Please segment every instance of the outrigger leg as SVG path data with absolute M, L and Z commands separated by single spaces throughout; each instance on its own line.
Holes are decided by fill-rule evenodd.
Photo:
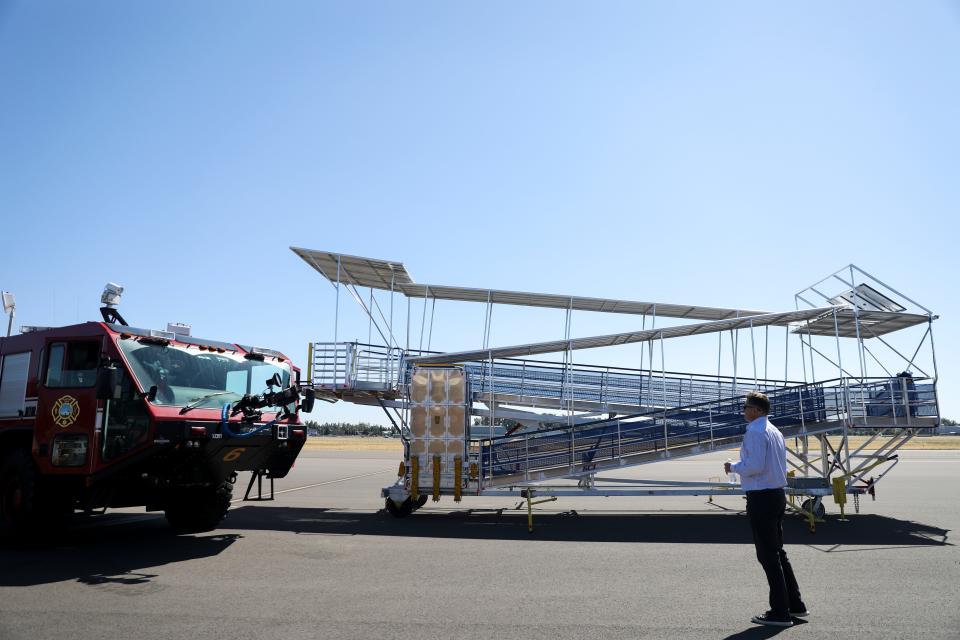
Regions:
M 525 498 L 527 502 L 528 520 L 528 533 L 532 534 L 534 529 L 533 524 L 533 517 L 532 506 L 548 502 L 556 501 L 557 497 L 553 496 L 537 500 L 533 500 L 535 493 L 534 489 L 528 489 L 521 490 L 521 496 Z

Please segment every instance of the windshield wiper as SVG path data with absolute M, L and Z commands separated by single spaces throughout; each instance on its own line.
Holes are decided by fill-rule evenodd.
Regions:
M 180 410 L 179 414 L 182 415 L 197 407 L 208 399 L 218 396 L 235 393 L 232 391 L 220 391 L 208 394 L 195 399 L 186 405 Z

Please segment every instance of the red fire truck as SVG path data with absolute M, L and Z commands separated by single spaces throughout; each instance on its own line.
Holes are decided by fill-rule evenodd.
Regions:
M 298 411 L 311 411 L 315 397 L 310 389 L 300 397 L 298 370 L 284 354 L 268 349 L 196 338 L 180 333 L 130 327 L 110 305 L 101 309 L 103 320 L 56 328 L 27 328 L 19 335 L 0 338 L 0 537 L 15 537 L 60 526 L 75 511 L 137 506 L 164 511 L 169 524 L 181 532 L 213 530 L 227 513 L 238 471 L 254 471 L 262 477 L 281 478 L 289 472 L 306 439 Z

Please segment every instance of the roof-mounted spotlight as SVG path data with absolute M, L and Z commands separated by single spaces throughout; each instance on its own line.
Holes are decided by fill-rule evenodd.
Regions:
M 108 282 L 104 287 L 101 297 L 101 304 L 104 305 L 100 310 L 103 318 L 105 322 L 125 326 L 129 325 L 115 308 L 119 304 L 124 288 L 116 283 Z
M 8 338 L 11 334 L 13 321 L 15 314 L 16 303 L 14 293 L 3 291 L 2 294 L 3 309 L 4 313 L 9 315 L 7 334 Z
M 106 306 L 110 307 L 114 307 L 119 304 L 121 296 L 124 290 L 124 287 L 111 282 L 105 285 L 101 298 L 101 303 Z

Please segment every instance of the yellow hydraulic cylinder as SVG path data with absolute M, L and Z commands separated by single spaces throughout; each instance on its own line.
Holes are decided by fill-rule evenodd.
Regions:
M 434 502 L 438 502 L 440 495 L 441 462 L 441 458 L 438 454 L 433 457 L 433 494 L 432 498 Z
M 454 472 L 454 498 L 455 502 L 461 502 L 462 481 L 461 477 L 462 473 L 462 461 L 461 457 L 457 456 L 454 462 L 455 471 Z
M 414 501 L 419 498 L 419 458 L 415 456 L 410 459 L 411 467 L 411 495 Z

